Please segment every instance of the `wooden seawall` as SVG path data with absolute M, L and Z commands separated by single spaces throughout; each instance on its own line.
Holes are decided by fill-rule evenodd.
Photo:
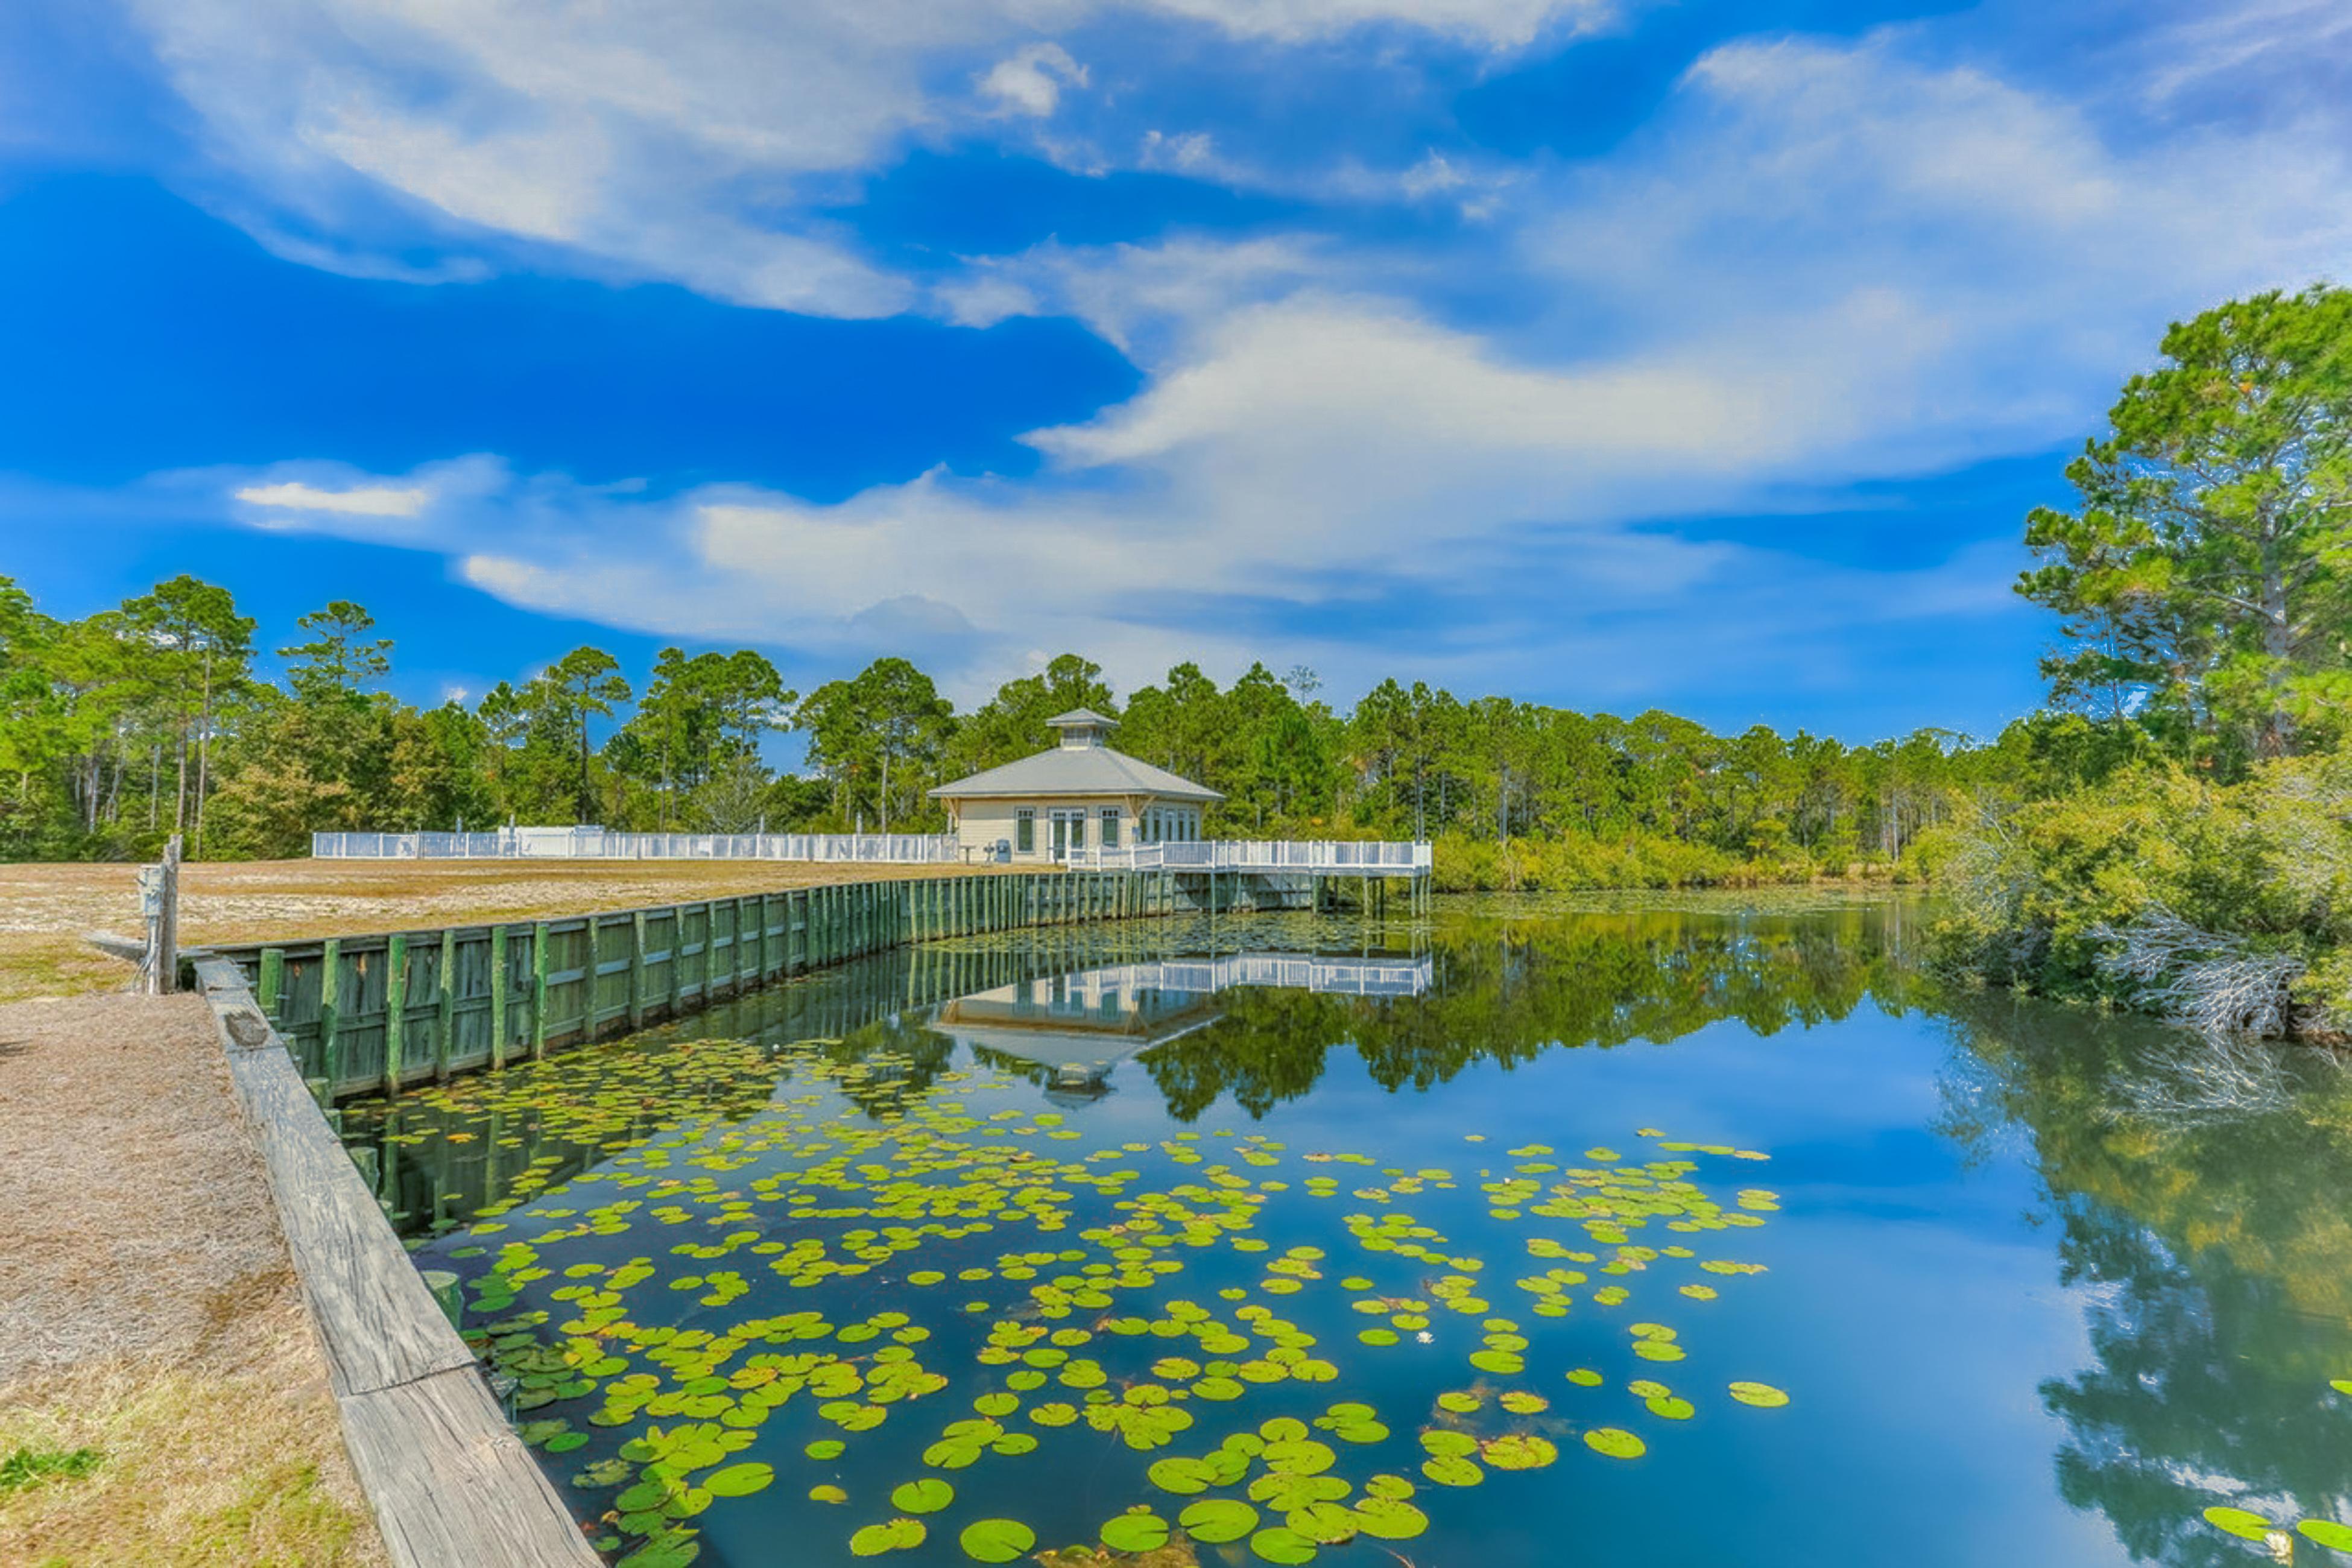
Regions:
M 543 1056 L 548 1047 L 622 1035 L 755 985 L 912 942 L 1059 924 L 1170 913 L 1180 908 L 1171 880 L 1156 872 L 988 873 L 838 884 L 549 921 L 530 921 L 219 950 L 237 964 L 320 1102 L 445 1079 L 454 1073 Z

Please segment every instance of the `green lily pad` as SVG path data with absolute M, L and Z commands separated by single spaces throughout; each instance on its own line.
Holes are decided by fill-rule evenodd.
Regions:
M 1646 1452 L 1646 1444 L 1637 1436 L 1622 1429 L 1612 1427 L 1598 1427 L 1583 1433 L 1583 1439 L 1590 1447 L 1607 1457 L 1630 1459 L 1641 1457 Z
M 1251 1551 L 1263 1561 L 1289 1568 L 1310 1563 L 1318 1552 L 1316 1543 L 1286 1527 L 1274 1526 L 1258 1531 L 1250 1537 Z
M 837 1485 L 821 1484 L 811 1489 L 808 1495 L 811 1500 L 836 1504 L 847 1503 L 850 1495 Z
M 766 1489 L 774 1480 L 774 1469 L 767 1463 L 743 1462 L 721 1468 L 702 1480 L 700 1485 L 715 1496 L 724 1498 L 749 1496 Z
M 1478 1466 L 1467 1458 L 1451 1456 L 1436 1456 L 1425 1461 L 1422 1467 L 1422 1473 L 1433 1483 L 1450 1487 L 1468 1487 L 1481 1484 L 1485 1474 Z
M 1760 1408 L 1785 1406 L 1789 1402 L 1789 1395 L 1780 1389 L 1757 1382 L 1741 1381 L 1730 1383 L 1727 1389 L 1734 1399 L 1743 1404 Z
M 1485 1445 L 1482 1457 L 1490 1467 L 1506 1470 L 1523 1470 L 1548 1467 L 1558 1458 L 1556 1445 L 1542 1437 L 1529 1435 L 1509 1434 L 1496 1438 Z
M 1240 1540 L 1256 1528 L 1259 1517 L 1256 1510 L 1246 1503 L 1228 1499 L 1204 1499 L 1190 1505 L 1179 1515 L 1179 1523 L 1196 1541 L 1209 1544 L 1223 1544 Z
M 1013 1563 L 1031 1552 L 1038 1541 L 1034 1531 L 1021 1522 L 1006 1519 L 984 1519 L 965 1527 L 958 1539 L 967 1556 L 979 1563 L 996 1564 Z
M 1177 1457 L 1155 1461 L 1147 1471 L 1148 1479 L 1163 1490 L 1181 1495 L 1195 1494 L 1206 1490 L 1214 1482 L 1210 1467 L 1199 1459 Z
M 845 1451 L 846 1445 L 841 1439 L 817 1439 L 805 1445 L 803 1451 L 808 1458 L 821 1461 L 828 1460 L 837 1458 Z
M 935 1478 L 921 1478 L 897 1487 L 890 1495 L 891 1504 L 906 1514 L 924 1514 L 940 1511 L 950 1504 L 956 1496 L 953 1487 L 945 1481 Z
M 1141 1552 L 1153 1551 L 1165 1544 L 1170 1537 L 1170 1526 L 1164 1519 L 1148 1510 L 1126 1513 L 1105 1522 L 1100 1532 L 1102 1543 L 1115 1551 L 1125 1552 Z
M 854 1533 L 849 1543 L 852 1554 L 862 1557 L 878 1556 L 893 1551 L 910 1550 L 922 1544 L 928 1536 L 927 1528 L 920 1521 L 909 1518 L 897 1518 L 883 1523 L 864 1527 Z
M 1336 1459 L 1335 1451 L 1327 1445 L 1311 1438 L 1269 1442 L 1262 1457 L 1270 1469 L 1295 1475 L 1316 1475 L 1329 1469 Z
M 2296 1527 L 2298 1531 L 2315 1543 L 2340 1552 L 2352 1552 L 2352 1526 L 2330 1521 L 2304 1520 Z
M 1355 1524 L 1361 1534 L 1377 1540 L 1412 1540 L 1426 1531 L 1429 1524 L 1427 1515 L 1413 1504 L 1400 1498 L 1368 1496 L 1355 1509 Z
M 1311 1542 L 1323 1545 L 1343 1544 L 1358 1534 L 1360 1527 L 1353 1510 L 1337 1502 L 1316 1502 L 1286 1513 L 1284 1522 L 1286 1528 Z
M 2213 1506 L 2203 1510 L 2203 1516 L 2209 1522 L 2229 1534 L 2254 1542 L 2263 1542 L 2273 1526 L 2266 1517 L 2242 1509 L 2224 1506 Z

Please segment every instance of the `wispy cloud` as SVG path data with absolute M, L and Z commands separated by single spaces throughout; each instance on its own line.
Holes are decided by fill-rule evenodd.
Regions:
M 387 477 L 310 466 L 205 477 L 227 515 L 441 551 L 467 582 L 523 605 L 654 632 L 757 638 L 817 651 L 924 647 L 982 684 L 1043 643 L 1093 648 L 1132 679 L 1175 653 L 1307 658 L 1341 679 L 1386 658 L 1381 616 L 1332 609 L 1439 601 L 1458 613 L 1422 639 L 1424 666 L 1475 670 L 1535 658 L 1578 663 L 1602 687 L 1643 659 L 1714 658 L 1803 680 L 1853 679 L 1873 627 L 2013 616 L 2001 551 L 1962 539 L 1930 564 L 1883 570 L 1809 555 L 1763 523 L 1742 539 L 1689 537 L 1655 521 L 1711 512 L 1770 513 L 1790 489 L 1927 472 L 2078 437 L 2168 320 L 2229 294 L 2339 271 L 2352 249 L 2352 173 L 2341 114 L 2117 126 L 2113 103 L 2177 101 L 2188 83 L 2275 61 L 2282 34 L 2334 37 L 2330 16 L 2282 0 L 2241 7 L 2228 31 L 2132 57 L 2092 104 L 1933 22 L 1840 40 L 1777 37 L 1719 46 L 1692 65 L 1649 122 L 1601 157 L 1515 162 L 1400 137 L 1288 181 L 1284 219 L 1094 247 L 1049 241 L 1015 255 L 937 258 L 920 285 L 866 257 L 849 217 L 858 180 L 919 138 L 1045 135 L 1091 111 L 1084 145 L 1208 183 L 1270 189 L 1276 177 L 1226 148 L 1248 117 L 1204 108 L 1199 127 L 1120 119 L 1144 66 L 1112 67 L 1079 41 L 1108 16 L 1147 16 L 1241 49 L 1464 50 L 1483 60 L 1616 21 L 1609 7 L 1556 0 L 1155 0 L 1121 11 L 1083 0 L 944 7 L 902 0 L 820 0 L 782 9 L 712 0 L 661 15 L 499 0 L 461 7 L 177 0 L 146 13 L 177 80 L 229 160 L 308 199 L 363 180 L 457 225 L 562 248 L 578 267 L 672 277 L 727 299 L 851 316 L 918 309 L 978 328 L 1020 314 L 1074 317 L 1131 356 L 1145 384 L 1119 404 L 1024 437 L 1044 460 L 1034 475 L 921 472 L 831 501 L 729 482 L 616 494 L 477 458 Z
M 432 491 L 420 487 L 399 488 L 372 484 L 341 489 L 327 489 L 297 480 L 245 486 L 231 492 L 235 500 L 257 508 L 375 518 L 415 518 L 432 500 Z

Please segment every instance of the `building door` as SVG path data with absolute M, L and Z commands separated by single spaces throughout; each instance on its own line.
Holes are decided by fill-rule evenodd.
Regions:
M 1057 862 L 1066 861 L 1069 850 L 1084 847 L 1086 843 L 1086 811 L 1082 809 L 1055 810 L 1050 813 L 1052 857 Z

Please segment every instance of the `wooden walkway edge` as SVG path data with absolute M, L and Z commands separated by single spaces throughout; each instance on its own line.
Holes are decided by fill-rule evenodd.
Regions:
M 237 1100 L 262 1153 L 268 1185 L 326 1361 L 350 1454 L 394 1563 L 413 1568 L 597 1568 L 602 1561 L 488 1390 L 474 1357 L 446 1317 L 303 1081 L 285 1044 L 255 1001 L 238 965 L 225 958 L 205 957 L 194 966 L 218 1027 Z

